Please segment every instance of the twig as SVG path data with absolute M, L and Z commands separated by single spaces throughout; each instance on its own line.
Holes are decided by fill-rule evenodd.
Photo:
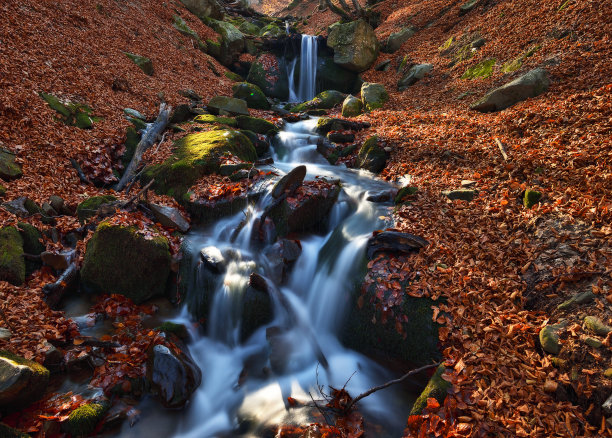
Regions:
M 425 370 L 436 367 L 440 365 L 439 361 L 438 363 L 431 364 L 412 370 L 405 374 L 401 377 L 397 379 L 392 380 L 381 385 L 374 387 L 363 393 L 359 395 L 350 402 L 347 406 L 345 411 L 349 412 L 352 407 L 359 401 L 364 398 L 378 391 L 386 388 L 395 384 L 401 383 L 410 376 L 418 373 Z
M 126 196 L 131 190 L 131 189 L 138 179 L 142 174 L 146 168 L 146 165 L 142 167 L 142 168 L 134 177 L 126 189 Z
M 93 184 L 91 182 L 86 176 L 83 171 L 81 167 L 75 159 L 71 158 L 70 157 L 70 161 L 72 165 L 75 169 L 76 170 L 79 177 L 80 181 L 88 185 L 89 185 Z
M 501 141 L 497 138 L 494 139 L 505 161 L 508 161 L 509 159 L 505 147 Z
M 329 420 L 327 415 L 314 399 L 310 391 L 308 393 L 314 405 L 319 411 L 323 417 L 328 426 L 330 426 L 331 428 L 332 425 Z
M 155 179 L 152 179 L 152 180 L 133 196 L 125 202 L 126 203 L 121 204 L 121 208 L 125 208 L 126 207 L 132 203 L 137 199 L 145 192 L 150 188 L 153 183 L 154 183 Z
M 167 132 L 164 132 L 154 152 L 155 153 L 157 153 L 162 143 L 164 142 Z

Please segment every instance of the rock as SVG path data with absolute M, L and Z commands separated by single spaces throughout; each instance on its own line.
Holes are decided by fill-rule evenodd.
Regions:
M 411 67 L 407 72 L 398 82 L 398 90 L 403 91 L 423 78 L 430 73 L 433 69 L 433 64 L 418 64 Z
M 287 277 L 291 269 L 301 254 L 302 250 L 299 241 L 285 239 L 281 239 L 273 245 L 266 248 L 263 253 L 268 262 L 268 271 L 270 274 L 270 279 L 276 284 L 281 284 Z
M 460 183 L 463 188 L 467 188 L 472 187 L 478 183 L 476 181 L 468 180 L 462 180 L 461 183 Z
M 306 175 L 307 169 L 305 165 L 300 165 L 291 170 L 291 171 L 282 177 L 274 186 L 271 192 L 272 197 L 276 199 L 281 197 L 286 191 L 290 194 L 293 194 L 298 187 L 301 186 Z
M 459 7 L 459 11 L 460 15 L 463 15 L 469 12 L 473 9 L 479 4 L 480 0 L 468 0 L 468 1 Z
M 8 426 L 3 423 L 0 423 L 0 436 L 4 438 L 31 438 L 31 436 L 18 430 Z
M 337 132 L 330 132 L 327 136 L 328 140 L 335 143 L 346 143 L 353 142 L 355 139 L 355 134 L 351 133 Z
M 612 378 L 612 368 L 607 368 L 604 373 L 604 376 L 607 378 Z
M 451 384 L 442 378 L 445 368 L 444 364 L 440 364 L 430 379 L 427 385 L 415 402 L 411 410 L 410 415 L 422 415 L 424 409 L 427 405 L 427 398 L 434 398 L 442 405 L 447 394 L 448 389 L 451 387 Z
M 61 371 L 64 364 L 64 356 L 62 352 L 57 348 L 48 342 L 46 340 L 44 343 L 48 349 L 45 353 L 45 358 L 43 364 L 43 366 L 49 370 L 53 374 L 57 373 Z
M 535 204 L 539 203 L 542 196 L 542 193 L 538 191 L 531 189 L 527 189 L 525 192 L 523 199 L 523 203 L 525 207 L 529 209 L 533 207 Z
M 153 213 L 157 222 L 166 227 L 178 229 L 180 232 L 185 233 L 190 229 L 190 224 L 178 209 L 171 207 L 150 203 L 149 202 L 148 207 Z
M 200 252 L 200 256 L 205 266 L 213 272 L 218 274 L 225 272 L 227 263 L 226 259 L 218 248 L 213 246 L 209 246 L 204 248 Z
M 428 241 L 416 235 L 394 231 L 384 231 L 374 235 L 368 240 L 366 252 L 367 258 L 371 260 L 377 252 L 391 252 L 410 253 L 418 250 L 428 245 Z
M 179 95 L 180 95 L 193 101 L 200 101 L 203 99 L 202 98 L 197 92 L 192 89 L 183 89 L 178 91 Z
M 268 38 L 280 38 L 286 36 L 286 31 L 274 23 L 270 23 L 261 29 L 259 33 L 261 37 Z
M 250 131 L 260 134 L 276 134 L 279 130 L 274 124 L 264 119 L 246 116 L 238 116 L 236 119 L 239 128 Z
M 240 338 L 242 342 L 246 341 L 258 328 L 270 323 L 273 319 L 274 315 L 274 308 L 273 303 L 268 293 L 256 289 L 252 287 L 247 287 L 242 300 L 242 313 L 240 331 Z
M 369 137 L 363 144 L 358 153 L 359 167 L 374 173 L 378 173 L 382 171 L 386 164 L 386 159 L 387 159 L 385 151 L 378 146 L 378 137 L 376 136 Z
M 375 71 L 388 71 L 391 66 L 391 60 L 389 59 L 387 60 L 385 60 L 376 65 L 374 68 Z
M 369 128 L 370 124 L 366 122 L 354 122 L 346 120 L 326 117 L 323 117 L 318 120 L 315 128 L 315 132 L 321 135 L 325 135 L 331 131 L 354 130 L 360 130 L 365 128 Z
M 363 104 L 361 100 L 349 94 L 344 101 L 342 107 L 342 117 L 354 117 L 360 115 L 362 112 Z
M 50 373 L 46 368 L 36 362 L 28 360 L 4 350 L 0 350 L 0 408 L 4 409 L 15 410 L 26 406 L 39 399 L 44 393 L 48 385 Z
M 358 85 L 358 74 L 355 72 L 344 68 L 335 63 L 332 57 L 326 56 L 319 56 L 317 60 L 317 84 L 324 90 L 336 90 L 345 93 L 353 93 Z
M 115 202 L 117 198 L 111 195 L 105 195 L 101 196 L 97 196 L 91 197 L 81 202 L 77 207 L 76 212 L 80 222 L 83 223 L 87 221 L 90 218 L 96 215 L 98 210 L 101 206 Z
M 176 323 L 170 321 L 166 321 L 159 326 L 154 329 L 163 332 L 167 334 L 171 334 L 178 337 L 181 341 L 186 341 L 190 339 L 190 335 L 188 329 L 184 324 Z
M 238 27 L 240 31 L 246 34 L 257 36 L 259 35 L 261 31 L 261 27 L 256 24 L 246 20 L 241 23 L 239 27 Z
M 215 130 L 187 135 L 174 143 L 174 154 L 160 165 L 150 166 L 144 171 L 142 179 L 144 184 L 154 178 L 155 182 L 153 186 L 156 191 L 161 194 L 166 194 L 180 200 L 190 187 L 201 177 L 219 170 L 221 155 L 230 153 L 244 161 L 253 162 L 258 158 L 252 143 L 246 136 L 238 131 L 230 130 Z
M 202 20 L 209 17 L 215 19 L 223 19 L 223 10 L 217 0 L 180 0 L 183 5 L 192 13 Z
M 391 34 L 388 38 L 382 49 L 383 52 L 388 53 L 393 53 L 400 49 L 403 44 L 411 37 L 415 34 L 417 29 L 412 26 L 407 27 L 399 31 Z
M 148 58 L 144 56 L 139 55 L 127 52 L 124 52 L 125 55 L 148 76 L 153 76 L 154 72 L 153 65 L 152 61 Z
M 543 93 L 548 90 L 550 83 L 547 71 L 541 68 L 537 68 L 528 72 L 522 76 L 507 84 L 490 92 L 470 107 L 478 112 L 490 112 L 499 111 L 509 107 L 528 98 L 535 97 Z
M 66 421 L 62 423 L 62 429 L 73 436 L 80 437 L 89 436 L 95 429 L 97 425 L 104 417 L 110 406 L 110 403 L 106 401 L 98 401 L 85 404 L 72 411 Z
M 10 330 L 2 327 L 0 327 L 0 340 L 5 341 L 9 340 L 12 336 L 12 334 Z
M 319 109 L 330 109 L 340 104 L 344 100 L 346 96 L 342 93 L 338 91 L 332 90 L 328 90 L 320 93 L 314 98 L 312 100 L 293 106 L 290 110 L 293 112 L 303 112 L 308 110 Z
M 266 110 L 270 109 L 270 104 L 261 89 L 256 85 L 245 82 L 240 82 L 232 86 L 233 97 L 247 101 L 248 108 L 261 109 Z
M 418 192 L 418 187 L 410 186 L 405 186 L 400 189 L 397 193 L 394 199 L 394 202 L 396 205 L 404 202 L 406 197 L 413 196 Z
M 42 204 L 41 208 L 45 215 L 49 217 L 54 217 L 58 216 L 58 212 L 48 203 L 46 202 Z
M 81 272 L 82 285 L 87 290 L 97 293 L 116 293 L 124 295 L 136 302 L 140 303 L 154 296 L 163 295 L 170 270 L 171 258 L 167 239 L 160 235 L 146 238 L 138 233 L 134 227 L 126 227 L 102 222 L 97 228 L 94 234 L 88 243 Z
M 590 337 L 588 337 L 585 339 L 585 343 L 589 346 L 595 348 L 599 348 L 603 345 L 602 341 L 601 341 L 598 339 Z
M 594 300 L 596 296 L 591 291 L 587 291 L 582 293 L 576 294 L 558 306 L 557 307 L 558 310 L 566 310 L 574 305 L 578 305 L 590 303 Z
M 2 207 L 10 213 L 18 217 L 23 218 L 30 216 L 29 212 L 25 205 L 27 198 L 25 197 L 20 197 L 10 201 L 2 203 Z
M 170 118 L 170 123 L 176 124 L 188 121 L 192 119 L 194 115 L 191 110 L 191 106 L 188 104 L 179 104 L 174 110 Z
M 227 66 L 231 65 L 235 58 L 244 50 L 245 44 L 245 38 L 243 33 L 238 30 L 234 25 L 228 22 L 208 18 L 205 23 L 219 34 L 221 38 L 220 45 L 220 50 L 218 58 L 221 63 Z
M 259 135 L 252 131 L 246 130 L 240 130 L 240 132 L 244 134 L 251 141 L 255 148 L 258 157 L 262 157 L 264 155 L 269 151 L 270 145 L 266 138 L 260 139 Z M 266 164 L 272 164 L 271 162 Z
M 387 92 L 382 84 L 372 83 L 365 82 L 361 88 L 361 99 L 362 99 L 364 108 L 368 111 L 371 111 L 382 107 L 389 97 Z
M 556 326 L 548 325 L 540 330 L 539 335 L 539 339 L 543 350 L 551 354 L 559 354 L 561 347 L 560 342 L 559 344 L 558 327 Z
M 164 407 L 172 409 L 178 409 L 183 408 L 202 381 L 202 372 L 185 351 L 181 350 L 180 354 L 177 354 L 164 345 L 159 344 L 151 347 L 148 354 L 147 371 L 147 378 L 151 385 L 152 390 L 156 393 Z
M 38 229 L 27 223 L 19 222 L 17 226 L 20 235 L 23 241 L 23 252 L 27 254 L 36 255 L 40 255 L 45 250 L 45 246 L 42 242 L 42 235 Z M 26 278 L 27 277 L 41 266 L 41 261 L 25 259 Z
M 476 191 L 472 189 L 458 189 L 456 190 L 447 190 L 442 192 L 442 195 L 446 197 L 451 200 L 457 200 L 472 201 L 476 195 Z
M 22 177 L 22 171 L 20 166 L 16 162 L 16 155 L 4 149 L 0 149 L 0 178 L 6 181 L 13 180 Z
M 259 87 L 266 96 L 279 99 L 285 102 L 288 98 L 289 94 L 287 73 L 283 61 L 275 55 L 271 53 L 263 53 L 253 62 L 249 71 L 247 78 L 247 82 L 254 84 Z
M 327 45 L 334 50 L 334 62 L 339 65 L 352 71 L 361 72 L 370 68 L 377 59 L 379 52 L 379 44 L 373 29 L 365 20 L 361 19 L 356 21 L 344 24 L 340 23 L 336 23 L 329 27 Z
M 74 251 L 64 252 L 60 253 L 48 251 L 44 251 L 41 255 L 41 258 L 44 265 L 49 266 L 58 271 L 62 271 L 66 269 L 69 265 L 71 261 L 74 256 Z
M 584 318 L 585 327 L 591 332 L 595 334 L 601 336 L 605 336 L 609 335 L 607 334 L 612 331 L 612 327 L 605 324 L 598 318 L 593 316 L 588 316 Z
M 237 123 L 234 118 L 226 117 L 222 117 L 209 114 L 202 114 L 204 115 L 199 115 L 195 117 L 194 122 L 199 123 L 215 123 L 222 124 L 226 125 L 230 127 L 237 127 Z
M 6 281 L 14 285 L 19 286 L 25 282 L 25 266 L 23 246 L 23 240 L 17 229 L 13 227 L 0 228 L 0 258 L 0 281 Z
M 246 101 L 239 99 L 229 97 L 225 96 L 216 96 L 209 101 L 207 105 L 207 110 L 213 114 L 218 115 L 223 111 L 232 115 L 249 115 L 249 113 Z
M 397 191 L 393 189 L 385 190 L 373 193 L 368 193 L 366 200 L 370 202 L 377 203 L 388 202 L 394 199 Z
M 461 77 L 461 79 L 466 79 L 470 80 L 478 78 L 486 78 L 492 75 L 494 67 L 496 63 L 496 59 L 486 59 L 468 68 Z

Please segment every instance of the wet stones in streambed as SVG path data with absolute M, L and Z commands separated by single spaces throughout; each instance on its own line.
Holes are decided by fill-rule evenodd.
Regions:
M 358 155 L 358 167 L 369 171 L 373 173 L 380 173 L 385 167 L 387 159 L 387 154 L 380 143 L 377 135 L 369 137 L 363 144 L 359 150 Z
M 291 269 L 301 254 L 302 250 L 300 242 L 296 240 L 281 239 L 273 245 L 266 248 L 263 253 L 269 263 L 268 272 L 271 279 L 273 281 L 277 284 L 281 284 L 286 280 Z
M 292 195 L 298 187 L 302 185 L 303 182 L 306 175 L 307 169 L 305 165 L 300 165 L 291 170 L 291 171 L 282 177 L 274 186 L 271 193 L 272 197 L 276 199 L 280 198 L 285 192 L 289 195 Z
M 50 373 L 46 368 L 36 362 L 28 360 L 24 358 L 1 349 L 0 354 L 0 409 L 5 410 L 11 410 L 20 408 L 26 406 L 39 399 L 44 393 L 48 385 Z
M 315 133 L 322 135 L 327 135 L 331 131 L 337 131 L 352 130 L 357 131 L 371 127 L 368 122 L 357 122 L 341 119 L 325 117 L 321 117 L 317 122 L 315 129 Z
M 206 267 L 214 273 L 219 274 L 225 272 L 227 262 L 225 258 L 221 252 L 217 247 L 211 246 L 203 248 L 200 252 L 200 256 Z

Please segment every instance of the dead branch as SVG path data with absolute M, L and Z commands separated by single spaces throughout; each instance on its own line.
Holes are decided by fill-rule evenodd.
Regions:
M 93 184 L 91 182 L 86 176 L 83 171 L 81 167 L 75 159 L 71 158 L 70 157 L 70 162 L 77 172 L 79 178 L 82 183 L 89 185 Z
M 150 188 L 153 183 L 154 183 L 155 179 L 152 179 L 149 183 L 144 186 L 144 187 L 128 200 L 121 204 L 121 208 L 125 208 L 135 201 L 136 200 Z
M 71 263 L 68 267 L 60 276 L 55 283 L 48 284 L 43 287 L 43 291 L 45 295 L 45 301 L 52 309 L 57 307 L 64 295 L 70 292 L 75 291 L 78 286 L 79 271 L 75 263 Z
M 509 159 L 505 147 L 501 141 L 497 138 L 494 139 L 505 161 L 508 161 Z

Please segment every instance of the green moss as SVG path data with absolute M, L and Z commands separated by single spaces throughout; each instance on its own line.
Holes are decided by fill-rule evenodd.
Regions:
M 78 205 L 76 210 L 78 218 L 81 223 L 86 222 L 90 218 L 96 215 L 97 210 L 101 205 L 113 202 L 117 200 L 117 198 L 111 195 L 104 195 L 102 196 L 97 196 L 91 197 L 85 200 Z
M 176 335 L 179 339 L 189 339 L 189 333 L 186 326 L 183 324 L 174 323 L 169 321 L 166 321 L 159 326 L 155 328 L 155 329 L 168 334 L 172 334 Z
M 314 98 L 312 100 L 293 106 L 289 111 L 296 112 L 301 112 L 313 109 L 330 109 L 337 105 L 342 103 L 346 97 L 343 93 L 333 90 L 328 90 L 320 93 Z
M 207 44 L 201 40 L 198 34 L 188 26 L 186 22 L 180 17 L 180 16 L 176 15 L 173 17 L 174 21 L 173 26 L 182 34 L 187 36 L 193 39 L 196 43 L 201 51 L 206 52 L 207 50 Z
M 193 122 L 202 123 L 210 123 L 223 124 L 232 127 L 236 127 L 237 123 L 235 119 L 228 117 L 216 116 L 209 114 L 202 115 L 197 115 Z
M 415 195 L 418 191 L 418 187 L 410 186 L 405 186 L 400 189 L 397 194 L 394 200 L 395 205 L 403 203 L 405 197 Z
M 541 197 L 542 197 L 542 193 L 538 191 L 530 189 L 528 189 L 527 191 L 526 189 L 523 199 L 523 203 L 526 209 L 527 208 L 531 208 L 540 201 Z
M 235 82 L 243 82 L 244 80 L 241 76 L 235 73 L 228 70 L 229 71 L 225 71 L 224 74 L 227 78 Z
M 452 35 L 448 40 L 444 41 L 446 42 L 437 49 L 440 51 L 444 51 L 448 49 L 453 45 L 454 41 L 454 37 Z
M 0 229 L 0 280 L 9 282 L 14 285 L 22 285 L 25 281 L 25 264 L 23 254 L 23 240 L 17 229 L 13 227 L 5 227 Z
M 63 427 L 67 432 L 76 437 L 84 437 L 89 435 L 94 431 L 96 426 L 103 418 L 109 408 L 109 403 L 105 402 L 93 402 L 84 405 L 72 411 L 67 420 L 63 425 Z
M 0 178 L 6 180 L 11 180 L 19 178 L 22 176 L 22 170 L 20 166 L 16 163 L 16 156 L 12 153 L 4 149 L 0 149 Z
M 0 185 L 0 197 L 4 197 L 6 194 L 7 189 L 1 184 Z
M 461 79 L 465 79 L 486 78 L 492 75 L 493 67 L 496 63 L 496 59 L 489 59 L 481 62 L 467 69 L 465 73 L 461 77 Z
M 128 127 L 126 131 L 126 139 L 124 143 L 125 149 L 124 153 L 121 157 L 121 161 L 124 169 L 126 169 L 130 162 L 133 156 L 137 146 L 140 141 L 141 136 L 134 127 Z
M 426 407 L 428 398 L 435 398 L 441 405 L 443 403 L 451 384 L 442 378 L 445 368 L 442 363 L 437 369 L 433 376 L 430 379 L 426 387 L 415 402 L 411 410 L 410 415 L 420 415 L 423 413 L 423 409 Z
M 366 139 L 359 151 L 358 155 L 359 161 L 359 167 L 370 171 L 374 173 L 378 173 L 384 169 L 386 162 L 386 152 L 378 146 L 378 136 L 374 135 Z
M 273 38 L 278 38 L 283 36 L 286 34 L 284 29 L 273 23 L 267 25 L 260 30 L 260 36 L 264 37 Z
M 137 66 L 147 75 L 151 76 L 154 74 L 153 65 L 152 61 L 148 58 L 143 56 L 127 52 L 123 53 Z
M 29 372 L 21 374 L 17 380 L 13 374 L 9 376 L 5 375 L 0 376 L 2 381 L 10 383 L 0 391 L 0 399 L 2 404 L 10 401 L 9 409 L 18 409 L 24 406 L 28 405 L 42 397 L 48 385 L 50 374 L 49 370 L 37 362 L 29 360 L 5 350 L 0 350 L 0 357 L 19 365 L 29 368 Z M 0 370 L 6 370 L 3 366 Z
M 18 222 L 18 229 L 23 241 L 23 249 L 24 253 L 35 255 L 39 255 L 45 250 L 45 246 L 41 241 L 42 235 L 38 229 L 28 223 Z M 36 270 L 40 268 L 42 262 L 34 260 L 25 260 L 26 277 Z
M 208 47 L 208 51 L 210 55 L 218 59 L 221 55 L 221 44 L 218 42 L 208 39 L 207 38 L 206 43 Z
M 68 126 L 75 126 L 82 129 L 90 129 L 93 127 L 93 123 L 100 120 L 100 118 L 92 116 L 91 114 L 93 110 L 85 104 L 67 101 L 66 103 L 60 101 L 56 96 L 42 92 L 38 94 L 42 99 L 46 101 L 50 108 L 59 113 L 58 119 Z
M 541 46 L 539 45 L 534 45 L 523 54 L 517 58 L 513 60 L 508 61 L 503 65 L 501 69 L 503 73 L 510 73 L 516 71 L 522 67 L 523 63 L 527 58 L 531 56 L 539 50 Z
M 145 237 L 133 227 L 124 227 L 102 222 L 88 243 L 81 273 L 83 285 L 92 292 L 99 293 L 116 293 L 124 295 L 139 303 L 153 296 L 162 295 L 165 289 L 166 281 L 170 272 L 170 255 L 168 242 L 166 238 L 160 235 L 150 236 Z
M 258 86 L 245 82 L 235 84 L 232 88 L 233 97 L 245 100 L 249 108 L 268 110 L 271 107 L 265 95 Z
M 5 423 L 0 423 L 0 436 L 4 438 L 30 438 L 30 435 L 29 435 L 18 430 L 10 427 L 4 424 Z
M 250 131 L 260 134 L 267 134 L 271 132 L 275 133 L 280 130 L 272 123 L 264 119 L 240 115 L 236 119 L 239 128 Z

